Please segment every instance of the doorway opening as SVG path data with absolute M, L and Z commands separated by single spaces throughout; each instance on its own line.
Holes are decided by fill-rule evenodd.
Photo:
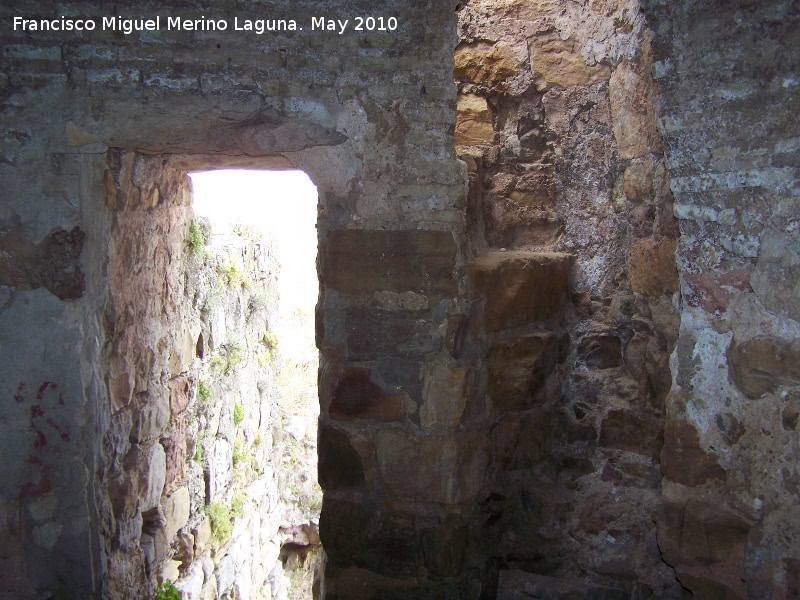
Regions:
M 314 314 L 318 295 L 317 264 L 317 190 L 303 171 L 216 170 L 189 174 L 192 181 L 194 218 L 189 239 L 197 264 L 194 303 L 203 328 L 195 351 L 202 364 L 196 386 L 195 418 L 189 425 L 189 437 L 195 439 L 193 461 L 197 496 L 205 499 L 191 510 L 206 514 L 217 555 L 212 557 L 216 570 L 217 589 L 220 596 L 299 599 L 311 598 L 316 559 L 320 546 L 318 526 L 323 493 L 318 485 L 316 436 L 319 407 L 317 388 L 318 355 L 314 337 Z

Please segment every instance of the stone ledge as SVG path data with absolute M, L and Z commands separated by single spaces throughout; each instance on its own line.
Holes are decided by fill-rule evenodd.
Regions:
M 486 299 L 486 331 L 491 332 L 526 325 L 554 317 L 567 301 L 569 275 L 574 259 L 573 255 L 562 253 L 550 253 L 519 251 L 505 252 L 492 252 L 477 258 L 468 266 L 469 275 L 476 292 Z

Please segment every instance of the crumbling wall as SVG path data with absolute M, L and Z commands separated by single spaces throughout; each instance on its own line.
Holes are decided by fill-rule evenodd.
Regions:
M 682 583 L 699 597 L 792 598 L 800 596 L 798 453 L 798 247 L 798 71 L 800 56 L 797 3 L 790 2 L 644 2 L 654 35 L 654 72 L 660 91 L 658 109 L 681 234 L 677 252 L 683 308 L 679 338 L 672 359 L 673 388 L 668 398 L 664 446 L 662 454 L 664 511 L 659 520 L 659 541 L 665 560 L 674 566 Z

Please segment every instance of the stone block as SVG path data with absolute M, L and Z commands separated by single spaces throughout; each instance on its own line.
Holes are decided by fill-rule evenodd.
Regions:
M 355 450 L 346 434 L 329 426 L 320 426 L 318 446 L 318 478 L 320 486 L 326 491 L 340 491 L 358 488 L 365 482 L 365 474 L 361 457 Z
M 609 92 L 613 131 L 620 157 L 624 159 L 644 157 L 648 152 L 659 153 L 664 152 L 661 138 L 656 128 L 655 112 L 652 103 L 650 86 L 647 80 L 643 77 L 628 62 L 621 62 L 609 79 Z
M 727 480 L 727 472 L 719 465 L 717 454 L 706 450 L 701 446 L 698 432 L 691 424 L 680 421 L 667 421 L 664 432 L 664 444 L 661 456 L 662 470 L 666 479 L 688 486 L 697 486 L 713 478 Z
M 766 308 L 775 313 L 800 321 L 800 239 L 796 236 L 768 229 L 762 238 L 759 258 L 750 280 L 753 289 Z
M 460 422 L 466 406 L 472 382 L 472 371 L 469 369 L 435 366 L 427 380 L 423 395 L 424 402 L 420 411 L 420 417 L 421 425 L 425 428 L 434 428 L 438 427 L 455 428 Z
M 184 416 L 180 416 L 174 420 L 172 426 L 160 440 L 161 445 L 164 450 L 166 458 L 165 485 L 165 490 L 170 491 L 176 482 L 181 480 L 185 471 L 187 456 L 186 433 L 186 424 Z
M 615 409 L 608 412 L 602 423 L 599 442 L 601 446 L 636 452 L 657 459 L 661 451 L 664 438 L 663 429 L 663 417 L 645 409 L 637 408 L 630 409 Z
M 353 307 L 346 310 L 345 326 L 347 335 L 347 357 L 351 360 L 373 360 L 385 355 L 410 358 L 422 357 L 440 350 L 444 341 L 431 320 L 430 313 L 422 313 L 415 311 L 388 311 L 370 308 Z
M 495 409 L 502 410 L 517 410 L 529 408 L 533 404 L 537 394 L 544 385 L 546 379 L 555 366 L 558 352 L 556 336 L 551 332 L 540 332 L 509 340 L 496 342 L 490 349 L 487 360 L 489 379 L 487 392 Z
M 151 443 L 144 445 L 133 445 L 123 460 L 123 468 L 130 474 L 135 490 L 134 495 L 139 497 L 139 511 L 145 512 L 157 507 L 164 489 L 166 478 L 166 454 L 160 443 Z
M 187 523 L 190 513 L 190 496 L 188 488 L 184 486 L 174 491 L 170 496 L 166 497 L 162 503 L 161 509 L 164 517 L 165 537 L 168 541 L 172 540 L 180 529 Z
M 375 434 L 376 455 L 383 481 L 389 491 L 395 496 L 424 502 L 459 503 L 474 497 L 481 489 L 487 462 L 485 437 L 477 433 L 463 433 L 448 435 L 419 436 L 397 429 L 383 429 Z
M 574 38 L 563 40 L 555 30 L 550 32 L 534 36 L 531 51 L 531 69 L 535 78 L 537 89 L 542 92 L 553 85 L 557 85 L 565 88 L 578 85 L 589 85 L 603 81 L 607 81 L 610 77 L 610 68 L 606 65 L 597 65 L 590 68 L 583 59 L 580 46 Z
M 472 146 L 486 144 L 491 142 L 494 134 L 492 120 L 492 113 L 485 98 L 474 94 L 462 94 L 458 96 L 457 111 L 457 118 L 455 132 L 456 144 L 460 146 Z
M 523 326 L 554 317 L 563 306 L 567 298 L 569 276 L 573 260 L 572 255 L 557 253 L 512 252 L 493 252 L 476 258 L 468 267 L 470 277 L 477 294 L 486 299 L 486 328 L 488 332 Z
M 330 564 L 339 567 L 356 566 L 384 576 L 407 576 L 416 574 L 420 560 L 420 546 L 413 516 L 389 511 L 383 506 L 375 506 L 334 499 L 325 496 L 320 521 L 320 536 Z
M 459 44 L 454 53 L 455 58 L 454 75 L 457 80 L 485 85 L 489 87 L 496 87 L 510 77 L 518 73 L 522 66 L 515 56 L 515 52 L 511 46 L 502 42 L 496 43 L 481 41 L 480 42 Z
M 646 162 L 636 161 L 626 168 L 624 175 L 623 189 L 627 197 L 634 202 L 641 202 L 653 198 L 653 178 L 649 166 Z
M 377 291 L 405 292 L 410 291 L 431 295 L 454 296 L 457 292 L 457 284 L 453 273 L 456 259 L 456 243 L 450 232 L 419 230 L 381 231 L 361 230 L 341 230 L 331 232 L 326 244 L 321 249 L 321 276 L 325 286 L 343 293 L 362 294 L 371 294 Z
M 173 415 L 177 415 L 184 411 L 188 405 L 190 398 L 191 386 L 189 380 L 184 376 L 178 376 L 169 380 L 167 384 L 170 392 L 169 401 L 170 409 Z
M 791 343 L 777 338 L 758 337 L 741 343 L 734 338 L 727 352 L 730 378 L 749 399 L 756 399 L 767 393 L 772 393 L 781 385 L 787 384 L 792 385 L 800 383 L 800 342 Z
M 646 239 L 635 243 L 631 249 L 628 264 L 629 276 L 632 288 L 634 292 L 655 296 L 674 293 L 679 287 L 675 257 L 676 245 L 676 240 L 664 239 L 659 242 L 650 239 Z
M 370 379 L 371 369 L 356 367 L 342 367 L 331 378 L 331 387 L 330 402 L 328 413 L 331 419 L 372 419 L 386 421 L 398 420 L 402 412 L 402 394 L 390 394 Z

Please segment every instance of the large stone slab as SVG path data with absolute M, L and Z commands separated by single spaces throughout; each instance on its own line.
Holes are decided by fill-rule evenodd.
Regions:
M 433 435 L 429 436 L 415 435 L 399 429 L 383 429 L 376 434 L 375 443 L 379 467 L 385 485 L 394 496 L 420 501 L 446 503 L 458 503 L 475 496 L 481 488 L 487 463 L 486 438 L 478 433 L 464 433 L 448 435 Z
M 361 230 L 332 231 L 321 253 L 322 280 L 327 287 L 345 293 L 361 294 L 382 291 L 404 292 L 409 291 L 431 295 L 454 296 L 457 292 L 457 284 L 453 273 L 456 259 L 456 243 L 450 232 L 419 230 L 383 231 Z
M 547 377 L 555 366 L 557 355 L 557 337 L 551 332 L 539 332 L 511 340 L 499 341 L 492 346 L 487 359 L 489 375 L 488 393 L 496 410 L 512 410 L 529 408 L 533 403 L 537 393 L 542 387 Z
M 556 315 L 567 300 L 568 281 L 573 259 L 572 255 L 560 253 L 540 253 L 520 251 L 507 252 L 493 252 L 477 258 L 468 267 L 470 277 L 477 293 L 486 298 L 486 330 L 490 332 L 521 326 L 548 319 Z
M 342 367 L 331 378 L 332 382 L 331 397 L 328 413 L 331 419 L 371 419 L 387 421 L 396 420 L 400 418 L 402 411 L 402 393 L 390 394 L 370 379 L 371 369 L 356 367 Z

